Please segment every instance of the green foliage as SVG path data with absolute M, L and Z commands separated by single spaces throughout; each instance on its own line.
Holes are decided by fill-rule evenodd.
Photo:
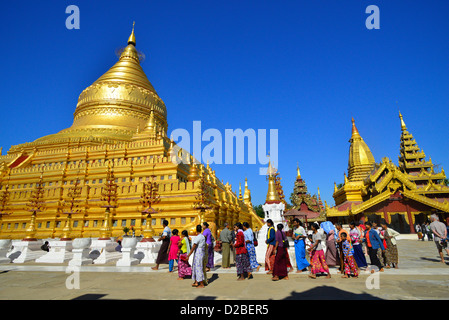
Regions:
M 264 218 L 265 215 L 261 204 L 260 204 L 256 206 L 254 206 L 254 209 L 256 213 L 260 218 Z

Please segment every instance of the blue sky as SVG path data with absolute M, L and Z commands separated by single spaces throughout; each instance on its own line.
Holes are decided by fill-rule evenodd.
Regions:
M 0 106 L 2 111 L 0 144 L 4 154 L 13 145 L 32 141 L 45 135 L 55 133 L 71 125 L 79 94 L 118 61 L 114 50 L 125 45 L 135 20 L 137 48 L 145 53 L 146 59 L 141 65 L 167 107 L 169 132 L 177 128 L 192 130 L 193 121 L 201 121 L 203 130 L 214 127 L 224 133 L 224 129 L 279 129 L 279 169 L 285 194 L 289 197 L 294 185 L 297 162 L 312 194 L 319 187 L 323 198 L 332 206 L 333 181 L 340 183 L 347 168 L 352 116 L 377 162 L 387 156 L 396 163 L 399 152 L 400 126 L 397 108 L 403 113 L 406 124 L 420 146 L 435 163 L 448 169 L 449 149 L 448 119 L 449 115 L 449 43 L 447 33 L 449 29 L 449 2 L 445 0 L 410 1 L 400 0 L 362 0 L 206 1 L 121 1 L 52 0 L 46 1 L 12 1 L 2 4 L 0 27 L 2 46 L 0 53 L 2 68 Z M 265 177 L 259 175 L 260 164 L 213 165 L 219 178 L 232 184 L 234 191 L 247 175 L 254 205 L 263 203 L 268 189 Z M 65 27 L 66 7 L 73 4 L 80 8 L 80 30 L 69 30 Z M 380 30 L 369 30 L 365 27 L 366 7 L 372 4 L 380 8 Z

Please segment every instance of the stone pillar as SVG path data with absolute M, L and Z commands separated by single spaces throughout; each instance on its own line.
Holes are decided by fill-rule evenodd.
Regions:
M 140 264 L 151 264 L 156 262 L 156 260 L 159 250 L 161 246 L 161 242 L 157 241 L 153 242 L 149 242 L 141 241 L 136 244 L 135 255 L 139 260 L 140 258 Z
M 45 254 L 45 251 L 42 251 L 40 248 L 43 244 L 42 240 L 36 240 L 34 241 L 21 241 L 13 242 L 14 250 L 10 253 L 8 257 L 11 258 L 13 263 L 23 263 L 32 260 L 34 260 Z
M 104 240 L 100 239 L 94 240 L 92 242 L 91 249 L 92 249 L 90 254 L 92 255 L 93 251 L 97 251 L 101 254 L 92 262 L 95 264 L 105 264 L 113 260 L 119 259 L 121 257 L 121 253 L 114 250 L 118 244 L 111 240 Z
M 69 261 L 68 265 L 71 266 L 80 266 L 90 264 L 92 264 L 93 260 L 89 258 L 89 254 L 91 242 L 92 242 L 91 238 L 77 238 L 73 240 L 72 245 L 73 249 L 72 250 L 73 256 L 71 260 Z
M 137 243 L 140 238 L 130 237 L 124 237 L 122 241 L 122 258 L 117 261 L 116 266 L 128 266 L 135 265 L 139 263 L 138 259 L 134 258 L 134 254 Z

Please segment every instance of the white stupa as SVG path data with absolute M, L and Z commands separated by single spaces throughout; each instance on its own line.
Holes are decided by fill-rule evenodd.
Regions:
M 273 176 L 276 171 L 276 169 L 272 167 L 271 162 L 269 162 L 269 166 L 267 170 L 268 179 L 269 179 L 267 196 L 265 203 L 262 207 L 264 211 L 264 223 L 269 219 L 273 220 L 273 226 L 276 227 L 280 223 L 284 225 L 284 231 L 288 231 L 288 225 L 285 220 L 284 216 L 285 204 L 280 200 L 278 192 L 275 185 L 274 176 Z M 265 243 L 267 236 L 268 227 L 265 223 L 258 233 L 258 241 L 259 245 L 256 247 L 256 251 L 257 259 L 259 263 L 264 263 L 267 246 Z

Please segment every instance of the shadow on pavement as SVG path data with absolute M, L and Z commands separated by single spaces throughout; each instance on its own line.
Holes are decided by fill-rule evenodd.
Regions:
M 106 294 L 85 294 L 80 296 L 79 296 L 71 300 L 98 300 L 106 296 Z
M 321 286 L 302 292 L 291 292 L 289 297 L 282 300 L 385 300 L 378 297 L 365 293 L 359 294 L 346 291 L 334 287 L 326 286 Z
M 441 260 L 440 259 L 436 259 L 430 258 L 422 257 L 419 259 L 433 262 L 441 263 Z M 444 260 L 448 260 L 449 259 L 448 257 L 444 257 Z
M 196 300 L 215 300 L 218 298 L 214 296 L 199 296 L 194 299 Z
M 211 277 L 207 279 L 208 283 L 209 284 L 210 284 L 219 278 L 218 274 L 216 273 L 214 273 Z
M 319 286 L 306 291 L 300 292 L 292 291 L 289 296 L 281 300 L 287 301 L 292 300 L 385 300 L 367 293 L 355 293 L 347 291 L 342 290 L 331 286 Z M 102 299 L 108 294 L 85 294 L 77 297 L 72 300 L 110 300 L 108 299 Z M 198 296 L 191 301 L 208 301 L 217 300 L 217 296 Z M 138 299 L 141 300 L 152 300 L 150 299 Z

